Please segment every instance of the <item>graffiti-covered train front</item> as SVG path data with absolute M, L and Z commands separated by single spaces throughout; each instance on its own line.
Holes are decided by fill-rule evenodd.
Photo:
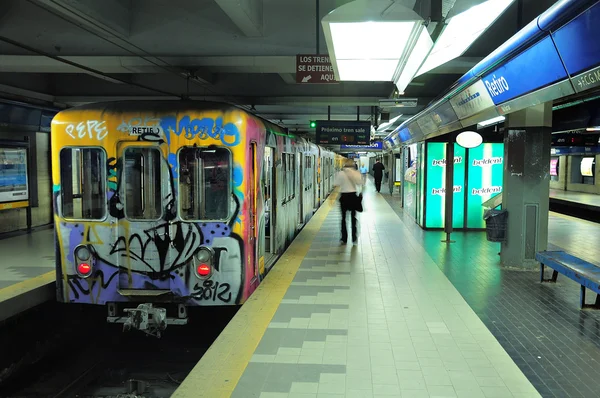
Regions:
M 191 104 L 163 102 L 123 102 L 90 105 L 63 111 L 52 122 L 53 189 L 55 216 L 57 277 L 58 300 L 64 302 L 109 305 L 109 312 L 116 320 L 121 314 L 113 313 L 120 303 L 136 304 L 176 303 L 183 313 L 186 306 L 241 304 L 248 298 L 266 272 L 264 239 L 265 209 L 272 198 L 265 198 L 265 147 L 273 148 L 275 154 L 296 153 L 299 145 L 309 146 L 304 141 L 295 140 L 276 128 L 237 108 L 218 104 Z M 277 224 L 272 227 L 271 251 L 281 251 L 294 235 L 303 214 L 313 214 L 307 210 L 277 214 Z M 332 187 L 322 185 L 331 180 L 332 169 L 326 176 L 320 174 L 311 206 L 317 207 Z M 286 187 L 285 192 L 271 191 L 273 197 L 288 195 L 294 187 Z M 299 199 L 293 194 L 280 202 L 285 206 Z M 324 155 L 320 153 L 311 170 L 316 173 Z M 288 168 L 294 167 L 295 155 L 290 155 Z M 275 156 L 274 165 L 282 166 Z

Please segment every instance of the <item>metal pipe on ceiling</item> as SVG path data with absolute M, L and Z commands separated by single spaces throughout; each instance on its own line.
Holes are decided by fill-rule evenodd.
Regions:
M 24 44 L 3 36 L 0 36 L 0 41 L 31 52 L 43 56 L 53 59 L 59 62 L 67 64 L 110 81 L 117 82 L 134 86 L 158 93 L 165 95 L 181 98 L 181 95 L 159 89 L 154 88 L 141 84 L 124 80 L 125 79 L 116 78 L 105 73 L 86 66 L 62 58 L 34 48 Z

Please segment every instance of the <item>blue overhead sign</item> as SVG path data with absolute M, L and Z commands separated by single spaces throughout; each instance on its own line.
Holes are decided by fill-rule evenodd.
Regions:
M 528 93 L 542 88 L 567 78 L 567 74 L 555 47 L 550 37 L 547 37 L 482 78 L 484 84 L 495 105 L 500 104 Z
M 379 141 L 375 142 L 373 142 L 369 145 L 352 145 L 342 144 L 339 149 L 383 149 L 383 142 Z
M 596 154 L 600 153 L 600 147 L 552 147 L 551 150 L 551 155 L 563 155 L 584 154 Z
M 552 37 L 568 71 L 571 76 L 575 75 L 600 65 L 600 43 L 597 39 L 600 35 L 600 3 L 597 4 L 570 22 L 553 33 Z M 588 40 L 582 40 L 583 37 Z

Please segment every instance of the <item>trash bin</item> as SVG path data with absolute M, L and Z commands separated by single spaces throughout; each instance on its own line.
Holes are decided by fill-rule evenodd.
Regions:
M 484 215 L 484 219 L 486 222 L 486 228 L 487 240 L 491 242 L 506 242 L 506 237 L 508 214 L 507 210 L 487 210 Z

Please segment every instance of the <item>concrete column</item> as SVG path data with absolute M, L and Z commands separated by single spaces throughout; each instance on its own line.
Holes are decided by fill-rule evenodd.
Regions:
M 505 122 L 504 147 L 503 208 L 508 211 L 507 241 L 501 245 L 501 263 L 505 266 L 523 268 L 530 268 L 538 266 L 535 260 L 535 252 L 547 249 L 548 237 L 549 189 L 550 176 L 549 171 L 551 144 L 552 103 L 545 103 L 508 115 Z

